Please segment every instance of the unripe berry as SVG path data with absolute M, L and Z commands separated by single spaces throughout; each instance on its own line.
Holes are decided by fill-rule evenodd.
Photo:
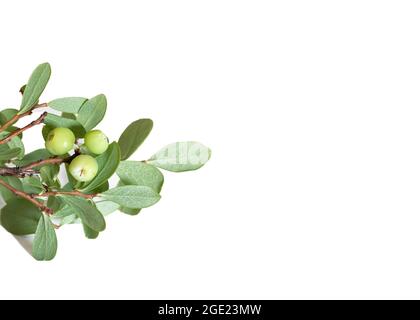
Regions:
M 89 150 L 91 152 L 98 155 L 101 154 L 107 150 L 109 143 L 107 136 L 101 131 L 99 130 L 94 130 L 87 132 L 84 138 L 84 142 L 86 146 Z
M 74 148 L 75 140 L 75 136 L 71 130 L 67 128 L 56 128 L 51 130 L 48 135 L 45 144 L 46 149 L 53 155 L 63 155 L 67 153 Z
M 76 181 L 86 182 L 90 181 L 97 175 L 98 169 L 98 165 L 96 159 L 89 155 L 80 155 L 73 159 L 68 168 L 70 173 Z

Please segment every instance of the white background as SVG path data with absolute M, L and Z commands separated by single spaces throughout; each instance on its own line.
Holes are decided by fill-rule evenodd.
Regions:
M 36 263 L 7 232 L 0 230 L 0 298 L 363 298 L 420 298 L 420 25 L 418 1 L 109 1 L 38 1 L 4 1 L 0 5 L 0 92 L 2 107 L 18 106 L 20 97 L 17 91 L 37 64 L 48 60 L 53 66 L 53 76 L 44 96 L 45 100 L 70 95 L 92 96 L 102 92 L 109 98 L 108 116 L 100 127 L 116 140 L 129 122 L 141 117 L 151 117 L 155 122 L 154 130 L 135 158 L 145 159 L 168 142 L 197 139 L 213 149 L 213 158 L 202 170 L 183 174 L 167 174 L 161 202 L 136 217 L 116 213 L 108 218 L 108 230 L 95 241 L 85 240 L 80 227 L 66 227 L 59 232 L 59 256 L 51 263 Z M 39 128 L 26 135 L 29 150 L 43 145 Z

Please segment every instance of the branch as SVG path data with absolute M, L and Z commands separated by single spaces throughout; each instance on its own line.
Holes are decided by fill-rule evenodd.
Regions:
M 17 114 L 11 118 L 11 119 L 1 126 L 0 127 L 0 132 L 2 132 L 4 131 L 11 126 L 20 119 L 24 117 L 32 114 L 33 110 L 40 108 L 47 107 L 48 107 L 47 103 L 43 103 L 35 106 L 28 111 L 24 113 L 20 114 Z
M 22 168 L 18 167 L 1 167 L 0 170 L 0 176 L 16 176 L 22 178 L 26 176 L 31 176 L 39 173 L 38 170 L 31 169 L 31 168 L 23 170 Z
M 82 197 L 86 199 L 92 199 L 98 195 L 96 194 L 85 194 L 81 192 L 77 191 L 50 191 L 38 195 L 34 195 L 34 197 L 42 197 L 57 196 L 61 195 L 76 196 Z
M 42 203 L 32 197 L 28 194 L 13 187 L 4 181 L 0 179 L 0 184 L 12 192 L 17 196 L 22 198 L 25 199 L 33 204 L 48 215 L 52 215 L 53 214 L 53 210 L 49 208 Z
M 61 163 L 70 162 L 74 156 L 69 157 L 64 159 L 59 157 L 54 157 L 36 161 L 27 165 L 20 167 L 0 167 L 0 176 L 13 176 L 22 177 L 34 175 L 40 172 L 34 168 L 46 165 L 61 164 Z
M 19 170 L 24 171 L 32 170 L 34 168 L 46 165 L 51 165 L 64 163 L 70 161 L 70 159 L 73 157 L 66 158 L 66 159 L 58 157 L 51 157 L 53 158 L 49 158 L 37 161 L 21 167 L 17 167 Z M 1 176 L 1 172 L 0 174 Z
M 24 127 L 15 131 L 14 131 L 0 141 L 0 145 L 9 142 L 12 138 L 17 136 L 21 134 L 23 132 L 31 128 L 36 125 L 41 124 L 47 115 L 47 112 L 43 112 L 41 116 L 37 119 L 33 121 Z
M 24 166 L 18 167 L 0 167 L 0 176 L 15 176 L 20 177 L 31 176 L 35 174 L 39 174 L 39 171 L 35 168 L 47 165 L 52 165 L 57 164 L 59 165 L 63 163 L 69 163 L 76 157 L 80 154 L 80 150 L 76 149 L 74 154 L 66 158 L 57 157 L 53 157 L 39 160 Z

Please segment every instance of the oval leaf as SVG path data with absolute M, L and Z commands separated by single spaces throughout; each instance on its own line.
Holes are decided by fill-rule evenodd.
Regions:
M 33 249 L 32 254 L 35 259 L 39 261 L 48 261 L 52 260 L 55 256 L 57 251 L 57 239 L 54 227 L 48 216 L 42 215 L 39 221 L 34 240 L 33 245 Z
M 202 167 L 211 157 L 211 150 L 200 143 L 196 142 L 178 142 L 169 145 L 160 150 L 147 161 L 148 164 L 173 172 L 180 172 L 196 170 Z
M 133 216 L 138 215 L 140 213 L 141 209 L 133 209 L 121 206 L 120 205 L 119 211 L 120 211 L 126 214 Z M 120 180 L 117 185 L 117 187 L 125 186 L 124 182 L 121 180 Z
M 121 206 L 133 209 L 138 209 L 150 207 L 156 203 L 160 200 L 160 195 L 151 188 L 144 186 L 121 186 L 109 190 L 99 195 L 104 199 L 112 201 L 121 205 Z
M 51 114 L 49 114 L 45 117 L 44 122 L 47 125 L 43 127 L 48 129 L 51 130 L 52 128 L 63 127 L 67 128 L 71 130 L 72 130 L 76 137 L 79 138 L 84 136 L 86 132 L 84 128 L 81 123 L 76 120 L 66 118 Z M 49 131 L 45 133 L 43 128 L 43 134 L 45 138 L 46 134 L 47 136 Z
M 88 200 L 81 197 L 60 195 L 61 198 L 73 209 L 75 213 L 79 216 L 83 223 L 95 231 L 100 232 L 106 229 L 106 223 L 104 217 L 96 207 L 93 202 Z
M 107 106 L 107 100 L 105 95 L 101 94 L 85 102 L 80 109 L 78 114 L 77 119 L 82 125 L 86 131 L 89 131 L 96 127 L 103 119 L 106 112 Z
M 2 209 L 1 216 L 1 223 L 4 228 L 9 232 L 15 235 L 25 235 L 34 234 L 36 231 L 40 217 L 42 216 L 40 210 L 31 203 L 26 200 L 20 198 L 16 198 L 11 201 Z
M 29 110 L 38 103 L 39 99 L 45 88 L 50 78 L 51 74 L 51 67 L 47 62 L 38 66 L 33 72 L 25 88 L 20 109 L 19 114 L 21 114 Z
M 99 236 L 99 232 L 96 231 L 92 229 L 88 226 L 84 224 L 83 223 L 83 227 L 85 235 L 87 239 L 95 239 Z
M 160 193 L 164 180 L 162 173 L 156 168 L 152 166 L 142 162 L 132 161 L 122 161 L 119 166 L 117 170 L 117 174 L 121 180 L 124 185 L 134 185 L 147 186 L 151 188 L 158 193 Z
M 140 146 L 145 140 L 150 133 L 153 127 L 153 121 L 150 119 L 139 119 L 128 126 L 122 134 L 119 139 L 118 143 L 121 149 L 121 160 L 125 160 L 129 158 Z
M 19 148 L 14 148 L 12 149 L 9 147 L 5 148 L 0 148 L 0 161 L 9 160 L 19 157 L 21 154 L 21 149 Z
M 120 150 L 118 145 L 115 141 L 109 145 L 109 146 L 106 152 L 100 155 L 96 158 L 98 165 L 98 173 L 93 180 L 83 186 L 79 190 L 86 193 L 96 189 L 102 185 L 114 174 L 117 169 L 120 162 Z
M 64 98 L 56 99 L 48 103 L 48 106 L 56 110 L 67 113 L 76 114 L 77 114 L 82 106 L 87 100 L 86 98 L 78 97 L 68 97 Z

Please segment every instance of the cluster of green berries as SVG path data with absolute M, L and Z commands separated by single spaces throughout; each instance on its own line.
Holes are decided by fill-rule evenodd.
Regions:
M 74 149 L 76 141 L 74 133 L 69 128 L 56 128 L 50 131 L 45 142 L 45 147 L 51 154 L 59 156 L 64 155 Z M 96 159 L 90 155 L 86 154 L 82 154 L 75 157 L 71 162 L 68 169 L 70 173 L 77 181 L 84 182 L 90 181 L 97 175 L 98 169 L 98 165 Z M 89 153 L 97 155 L 101 154 L 107 150 L 109 143 L 107 136 L 101 130 L 93 130 L 86 133 L 84 137 L 84 145 Z

